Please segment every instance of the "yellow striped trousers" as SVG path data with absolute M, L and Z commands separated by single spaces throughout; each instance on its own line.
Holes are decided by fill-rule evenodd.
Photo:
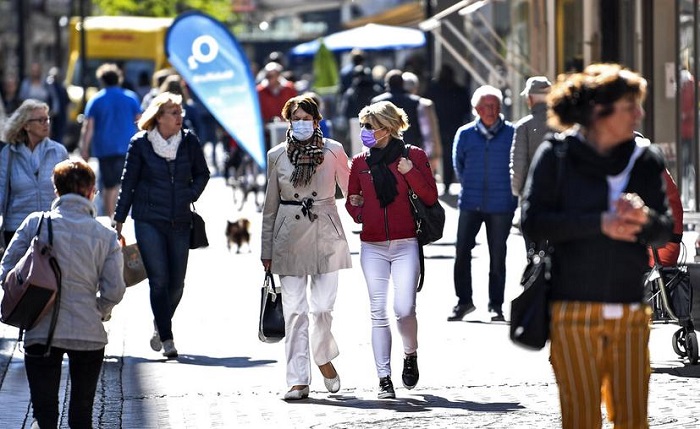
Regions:
M 648 428 L 647 414 L 648 386 L 650 377 L 649 342 L 651 310 L 648 306 L 640 304 L 609 304 L 589 302 L 574 302 L 558 301 L 552 303 L 551 338 L 551 362 L 558 385 L 562 418 L 562 427 L 566 429 L 577 429 L 602 428 L 601 403 L 605 402 L 608 419 L 616 429 L 631 429 Z

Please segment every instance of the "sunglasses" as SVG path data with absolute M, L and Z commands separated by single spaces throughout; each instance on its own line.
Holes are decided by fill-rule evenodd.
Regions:
M 368 130 L 372 130 L 375 129 L 371 123 L 360 123 L 360 127 Z M 378 127 L 377 129 L 379 129 Z

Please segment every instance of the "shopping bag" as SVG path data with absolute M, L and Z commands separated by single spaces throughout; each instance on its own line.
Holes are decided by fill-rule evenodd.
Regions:
M 269 343 L 276 343 L 283 339 L 285 335 L 285 324 L 283 310 L 281 287 L 276 289 L 272 272 L 266 271 L 264 284 L 261 290 L 261 301 L 259 322 L 258 337 L 262 342 Z
M 129 287 L 138 284 L 147 278 L 146 270 L 137 243 L 126 245 L 123 236 L 120 240 L 124 262 L 123 275 L 126 286 Z

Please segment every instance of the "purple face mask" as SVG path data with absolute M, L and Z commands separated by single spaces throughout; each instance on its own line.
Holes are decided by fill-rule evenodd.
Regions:
M 374 147 L 377 143 L 377 141 L 374 135 L 374 130 L 370 130 L 363 128 L 361 131 L 361 138 L 362 142 L 365 147 L 370 148 Z

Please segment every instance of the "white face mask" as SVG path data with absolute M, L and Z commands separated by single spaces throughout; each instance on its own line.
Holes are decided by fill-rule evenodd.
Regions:
M 296 121 L 292 121 L 292 136 L 296 139 L 300 141 L 304 141 L 309 139 L 313 135 L 315 127 L 314 126 L 314 121 L 310 120 L 300 120 Z

